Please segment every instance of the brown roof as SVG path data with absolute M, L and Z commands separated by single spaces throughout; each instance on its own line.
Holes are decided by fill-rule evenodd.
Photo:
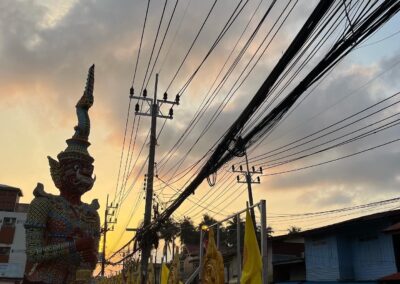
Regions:
M 13 191 L 18 193 L 18 196 L 21 196 L 19 197 L 23 196 L 21 189 L 15 187 L 7 186 L 9 185 L 0 184 L 0 190 L 5 191 Z

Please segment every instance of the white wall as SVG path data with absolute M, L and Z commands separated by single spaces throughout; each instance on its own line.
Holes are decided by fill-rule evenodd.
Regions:
M 306 273 L 306 277 L 308 281 L 336 281 L 340 276 L 337 245 L 336 237 L 332 236 L 327 237 L 320 237 L 317 239 L 306 238 L 305 243 L 305 251 Z
M 0 211 L 0 220 L 2 220 L 6 217 L 16 218 L 15 231 L 13 244 L 11 244 L 11 250 L 8 264 L 4 263 L 0 263 L 0 277 L 5 277 L 22 278 L 24 273 L 26 261 L 25 244 L 25 232 L 24 225 L 26 218 L 27 213 L 17 212 L 10 212 Z M 4 244 L 0 243 L 0 246 L 10 247 L 10 244 Z
M 365 234 L 362 238 L 356 236 L 353 240 L 353 255 L 354 275 L 356 280 L 374 280 L 397 272 L 393 247 L 392 236 L 381 233 L 378 233 L 374 235 Z

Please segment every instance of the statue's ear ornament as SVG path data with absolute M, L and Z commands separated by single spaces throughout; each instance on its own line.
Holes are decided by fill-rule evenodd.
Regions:
M 50 167 L 50 173 L 54 183 L 57 188 L 60 188 L 61 184 L 61 178 L 60 163 L 56 160 L 48 156 L 48 159 Z

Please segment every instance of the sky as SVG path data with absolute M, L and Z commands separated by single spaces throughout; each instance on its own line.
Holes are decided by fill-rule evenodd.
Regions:
M 107 196 L 115 203 L 119 201 L 118 218 L 107 249 L 111 252 L 130 238 L 132 233 L 125 233 L 125 227 L 138 227 L 143 217 L 143 183 L 148 149 L 145 139 L 149 130 L 149 117 L 141 117 L 139 128 L 133 112 L 136 102 L 132 100 L 126 135 L 125 130 L 129 101 L 129 92 L 134 76 L 147 1 L 63 0 L 19 1 L 5 0 L 0 3 L 0 148 L 0 183 L 21 188 L 24 195 L 21 202 L 31 202 L 37 181 L 43 183 L 47 192 L 58 193 L 50 178 L 47 155 L 54 157 L 66 147 L 65 139 L 71 138 L 76 121 L 74 105 L 83 93 L 88 68 L 95 62 L 95 102 L 89 113 L 92 125 L 89 151 L 95 159 L 96 185 L 83 198 L 86 203 L 97 197 L 102 205 L 99 212 L 102 220 Z M 251 56 L 288 1 L 278 1 L 234 72 L 188 137 L 168 161 L 165 156 L 186 129 L 250 19 L 250 24 L 237 46 L 242 47 L 271 1 L 262 1 L 256 13 L 252 15 L 261 1 L 251 0 L 196 75 L 181 99 L 181 104 L 174 107 L 174 119 L 166 121 L 156 148 L 157 176 L 154 189 L 161 207 L 174 196 L 174 190 L 182 189 L 194 171 L 178 181 L 174 170 L 183 156 L 187 156 L 177 173 L 189 167 L 205 154 L 231 124 L 258 89 L 311 12 L 317 1 L 299 1 L 264 55 L 244 83 L 228 102 L 216 121 L 205 134 L 201 133 Z M 347 145 L 274 168 L 265 169 L 260 184 L 253 185 L 254 201 L 266 199 L 270 224 L 278 235 L 293 225 L 306 229 L 335 221 L 331 219 L 281 222 L 273 218 L 274 214 L 292 214 L 342 208 L 397 197 L 400 182 L 398 142 L 342 160 L 294 172 L 270 175 L 312 165 L 360 151 L 398 138 L 399 126 L 394 127 Z M 382 28 L 344 59 L 258 147 L 248 151 L 250 163 L 254 157 L 314 132 L 394 94 L 399 91 L 400 59 L 399 35 L 400 15 L 396 15 Z M 159 72 L 158 97 L 167 90 L 172 100 L 204 57 L 238 2 L 230 0 L 219 0 L 175 79 L 170 83 L 214 1 L 180 0 L 158 60 L 147 87 L 149 96 L 154 95 L 155 73 Z M 215 187 L 210 187 L 205 181 L 173 217 L 179 219 L 187 215 L 197 223 L 207 207 L 210 215 L 219 220 L 245 207 L 247 198 L 246 186 L 234 183 L 235 175 L 229 171 L 231 163 L 217 172 Z M 152 0 L 133 86 L 137 95 L 143 84 L 164 1 Z M 399 112 L 399 106 L 395 105 L 350 130 L 359 128 Z M 315 55 L 301 74 L 310 70 L 334 41 L 332 36 L 325 48 Z M 160 35 L 161 39 L 175 2 L 168 1 Z M 122 176 L 129 176 L 121 195 Z M 132 128 L 135 146 L 129 144 Z M 171 183 L 171 187 L 163 189 L 163 182 Z M 158 119 L 158 131 L 165 121 Z M 168 107 L 164 105 L 161 111 L 168 114 Z M 395 97 L 384 105 L 396 102 Z M 288 89 L 295 87 L 296 78 Z

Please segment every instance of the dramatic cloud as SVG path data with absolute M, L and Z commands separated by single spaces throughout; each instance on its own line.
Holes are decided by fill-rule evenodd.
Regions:
M 98 179 L 95 188 L 85 196 L 87 200 L 98 197 L 104 207 L 106 195 L 114 196 L 118 173 L 126 174 L 132 170 L 125 167 L 131 134 L 135 137 L 136 125 L 131 133 L 136 100 L 131 102 L 124 156 L 120 169 L 120 160 L 129 100 L 129 91 L 133 77 L 147 1 L 94 1 L 19 1 L 5 0 L 0 3 L 0 128 L 3 134 L 0 144 L 0 155 L 4 162 L 0 166 L 0 182 L 23 188 L 26 203 L 32 199 L 31 190 L 37 181 L 44 182 L 48 191 L 56 192 L 49 176 L 46 155 L 56 156 L 66 145 L 64 141 L 71 136 L 76 122 L 74 106 L 84 87 L 87 69 L 92 63 L 96 63 L 95 103 L 90 112 L 92 124 L 90 153 L 96 158 L 95 166 Z M 159 176 L 168 181 L 181 158 L 190 150 L 178 173 L 202 157 L 216 142 L 240 113 L 266 78 L 317 2 L 300 1 L 248 78 L 227 103 L 210 129 L 201 136 L 202 131 L 219 108 L 235 82 L 244 74 L 242 70 L 287 3 L 279 0 L 246 53 L 191 133 L 168 162 L 161 160 L 182 135 L 209 91 L 213 92 L 217 85 L 212 85 L 260 1 L 253 0 L 249 3 L 194 78 L 181 99 L 181 105 L 174 107 L 174 119 L 166 122 L 158 142 L 156 161 L 161 161 Z M 254 188 L 255 200 L 266 199 L 271 212 L 300 212 L 340 207 L 394 197 L 400 181 L 398 144 L 392 144 L 380 149 L 326 165 L 286 174 L 261 177 L 262 183 Z M 249 152 L 250 158 L 300 138 L 393 94 L 399 89 L 400 68 L 396 64 L 400 54 L 395 37 L 386 41 L 357 49 L 337 67 L 258 148 Z M 158 96 L 162 98 L 214 1 L 180 1 L 157 64 L 147 86 L 149 96 L 153 95 L 155 71 L 160 74 Z M 185 63 L 168 90 L 169 99 L 173 100 L 177 93 L 205 56 L 237 4 L 229 0 L 218 1 Z M 148 149 L 145 139 L 149 128 L 149 118 L 141 117 L 131 166 L 143 146 L 142 152 L 127 184 L 125 202 L 121 210 L 121 225 L 116 228 L 115 237 L 123 233 L 125 224 L 136 225 L 142 217 L 142 210 L 135 211 L 131 223 L 128 218 L 135 202 L 142 204 L 143 173 L 138 173 L 146 160 Z M 299 168 L 343 156 L 398 138 L 398 125 L 388 130 L 333 150 L 266 171 L 266 174 Z M 224 168 L 218 174 L 216 187 L 210 188 L 204 183 L 193 198 L 195 201 L 214 193 L 204 204 L 227 214 L 245 206 L 246 189 L 233 186 L 216 188 L 223 177 L 236 178 Z M 164 1 L 156 0 L 151 3 L 134 85 L 136 96 L 140 92 L 149 60 Z M 251 23 L 221 74 L 225 73 L 270 3 L 262 2 Z M 376 41 L 398 29 L 400 19 L 397 15 L 384 29 L 373 36 L 367 43 Z M 392 108 L 359 124 L 348 131 L 362 127 L 399 111 L 399 107 Z M 163 34 L 175 1 L 168 1 L 164 22 L 160 31 L 160 38 Z M 191 171 L 186 177 L 173 184 L 174 188 L 181 188 L 195 172 Z M 166 187 L 160 198 L 167 201 L 175 191 Z M 321 51 L 303 71 L 302 76 L 322 57 Z M 194 204 L 187 201 L 176 215 L 184 214 Z M 164 187 L 160 181 L 156 181 L 156 189 Z M 164 120 L 158 120 L 158 130 L 163 126 Z M 169 106 L 163 106 L 163 112 L 168 114 Z M 158 52 L 159 40 L 153 53 Z M 265 113 L 269 110 L 261 108 L 260 113 Z M 296 79 L 287 90 L 296 85 Z

